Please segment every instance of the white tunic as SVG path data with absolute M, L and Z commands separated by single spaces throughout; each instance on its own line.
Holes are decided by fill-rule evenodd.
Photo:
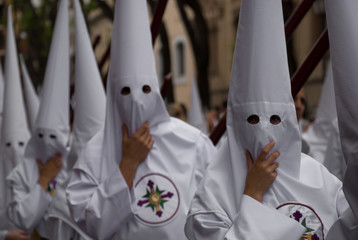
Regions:
M 307 155 L 302 154 L 301 159 L 299 182 L 285 175 L 285 181 L 273 185 L 264 196 L 262 204 L 247 195 L 239 194 L 233 180 L 235 174 L 242 174 L 231 170 L 235 168 L 230 161 L 228 144 L 225 143 L 216 157 L 209 166 L 206 174 L 197 191 L 192 204 L 185 228 L 186 235 L 190 239 L 249 239 L 298 240 L 305 234 L 313 239 L 323 239 L 330 227 L 347 208 L 348 204 L 341 189 L 342 185 L 340 181 L 326 170 L 325 167 Z
M 25 158 L 23 162 L 16 166 L 12 172 L 7 176 L 7 185 L 11 192 L 11 202 L 8 207 L 8 217 L 16 226 L 25 231 L 31 232 L 36 228 L 39 233 L 42 237 L 47 237 L 47 229 L 45 225 L 45 221 L 44 217 L 52 198 L 50 193 L 55 191 L 56 185 L 61 183 L 66 179 L 67 175 L 66 171 L 63 168 L 53 181 L 49 185 L 47 193 L 38 183 L 39 175 L 39 171 L 37 163 L 33 159 Z M 66 156 L 65 153 L 63 153 L 65 160 Z
M 73 217 L 86 232 L 95 239 L 185 239 L 184 230 L 184 225 L 190 202 L 201 179 L 212 155 L 216 151 L 210 140 L 198 130 L 179 120 L 171 118 L 171 120 L 157 125 L 150 130 L 155 142 L 145 161 L 138 166 L 131 191 L 130 191 L 119 169 L 119 165 L 113 162 L 112 172 L 101 172 L 101 162 L 107 159 L 100 159 L 102 146 L 103 132 L 99 133 L 89 142 L 89 146 L 80 157 L 76 165 L 67 190 L 67 197 Z

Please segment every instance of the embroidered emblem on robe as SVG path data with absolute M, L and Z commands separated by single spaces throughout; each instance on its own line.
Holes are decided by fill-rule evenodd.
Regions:
M 52 180 L 48 185 L 47 191 L 49 192 L 51 196 L 53 196 L 56 190 L 56 186 L 57 182 L 56 180 Z
M 276 209 L 285 215 L 295 220 L 301 224 L 306 230 L 300 239 L 301 240 L 324 240 L 323 224 L 320 218 L 314 210 L 310 207 L 306 205 L 297 203 L 287 203 L 280 206 Z
M 180 205 L 180 201 L 179 194 L 178 190 L 174 183 L 167 177 L 163 175 L 159 174 L 148 174 L 140 179 L 136 184 L 134 189 L 136 198 L 136 204 L 137 210 L 136 217 L 142 222 L 148 225 L 162 225 L 172 220 L 176 215 L 178 211 Z

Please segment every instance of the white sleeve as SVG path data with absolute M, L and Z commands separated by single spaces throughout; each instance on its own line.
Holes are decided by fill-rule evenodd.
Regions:
M 185 231 L 186 237 L 190 240 L 202 240 L 213 239 L 217 240 L 224 239 L 224 237 L 230 227 L 232 223 L 228 217 L 222 213 L 218 212 L 210 211 L 212 212 L 198 212 L 194 214 L 189 215 L 186 222 L 185 227 Z
M 276 210 L 270 208 L 246 195 L 243 195 L 239 212 L 233 221 L 233 223 L 225 214 L 218 212 L 208 212 L 191 214 L 188 218 L 185 227 L 185 233 L 188 239 L 193 240 L 204 240 L 208 239 L 217 240 L 253 240 L 299 240 L 305 232 L 305 228 L 296 221 L 283 215 Z
M 349 207 L 343 214 L 334 224 L 330 229 L 327 234 L 327 240 L 357 240 L 358 238 L 358 224 L 351 209 Z
M 22 186 L 12 185 L 12 201 L 8 207 L 8 216 L 11 221 L 18 227 L 26 231 L 31 232 L 35 226 L 39 223 L 41 219 L 44 215 L 51 201 L 51 197 L 49 193 L 44 191 L 44 189 L 37 183 L 34 188 L 29 192 Z
M 108 173 L 108 177 L 100 183 L 95 178 L 91 176 L 89 172 L 84 169 L 75 168 L 71 177 L 70 182 L 66 190 L 66 195 L 72 217 L 86 233 L 95 239 L 105 239 L 109 237 L 113 234 L 118 231 L 119 227 L 125 223 L 132 216 L 131 199 L 130 193 L 127 185 L 118 167 L 112 173 Z
M 346 198 L 344 193 L 342 189 L 340 189 L 337 194 L 336 199 L 336 205 L 337 213 L 338 217 L 341 217 L 349 207 L 349 205 Z
M 8 232 L 7 230 L 0 230 L 0 240 L 5 240 L 5 238 Z
M 230 240 L 249 240 L 253 239 L 258 240 L 266 240 L 270 239 L 275 240 L 299 240 L 305 232 L 305 228 L 295 220 L 281 214 L 275 209 L 270 208 L 250 197 L 246 195 L 243 195 L 239 212 L 229 230 L 225 235 L 225 239 Z

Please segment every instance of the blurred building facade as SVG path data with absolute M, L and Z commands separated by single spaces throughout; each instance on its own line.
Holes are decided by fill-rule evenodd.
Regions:
M 194 0 L 199 3 L 206 23 L 208 38 L 208 86 L 210 101 L 210 107 L 219 106 L 227 99 L 233 54 L 240 9 L 241 0 Z M 172 76 L 174 101 L 183 103 L 190 109 L 190 101 L 191 81 L 198 73 L 195 55 L 190 37 L 178 7 L 179 0 L 169 0 L 163 19 L 165 26 L 170 54 L 170 71 Z M 288 50 L 292 57 L 294 69 L 299 67 L 325 27 L 324 5 L 322 0 L 316 0 L 314 5 L 297 28 L 289 42 Z M 96 9 L 88 14 L 88 24 L 93 42 L 97 35 L 102 38 L 95 50 L 98 62 L 100 62 L 111 41 L 112 27 L 112 20 L 100 9 Z M 326 56 L 310 77 L 305 86 L 307 96 L 308 108 L 313 109 L 317 106 L 328 57 Z M 165 59 L 163 55 L 163 44 L 162 39 L 158 37 L 154 48 L 160 84 L 162 82 L 164 75 L 169 73 L 164 71 Z M 283 0 L 285 16 L 289 15 L 302 0 Z M 0 33 L 1 39 L 0 56 L 4 57 L 5 25 L 0 24 Z M 195 14 L 188 8 L 184 8 L 190 21 L 195 21 Z M 1 13 L 5 14 L 7 10 L 3 7 L 10 0 L 0 0 Z M 101 70 L 104 77 L 108 69 L 109 61 L 107 61 Z M 114 0 L 104 0 L 113 8 Z M 155 4 L 159 0 L 151 0 Z

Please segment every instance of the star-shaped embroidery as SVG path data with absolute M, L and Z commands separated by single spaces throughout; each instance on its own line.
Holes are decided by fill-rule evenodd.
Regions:
M 145 200 L 139 200 L 137 204 L 137 205 L 141 207 L 145 204 L 148 204 L 144 207 L 150 208 L 155 212 L 158 217 L 161 217 L 163 213 L 164 207 L 164 203 L 168 202 L 170 200 L 167 200 L 171 198 L 175 195 L 174 194 L 168 191 L 165 195 L 166 190 L 160 190 L 158 186 L 154 186 L 154 182 L 150 180 L 149 180 L 147 185 L 148 187 L 146 190 L 146 194 L 141 198 L 145 198 Z

